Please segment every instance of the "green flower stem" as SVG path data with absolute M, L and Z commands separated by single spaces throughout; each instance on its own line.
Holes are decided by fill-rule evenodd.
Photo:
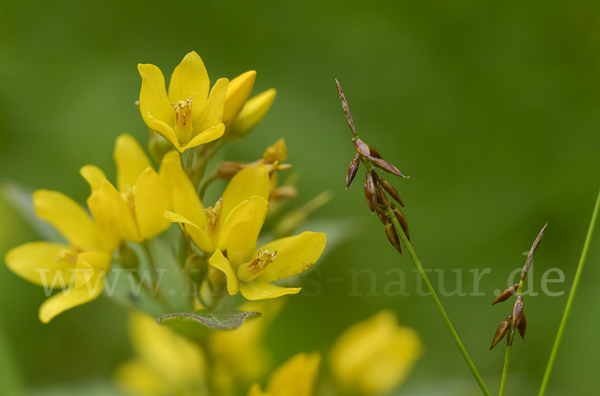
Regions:
M 392 223 L 396 232 L 406 247 L 409 253 L 432 297 L 437 308 L 454 340 L 463 356 L 464 359 L 472 372 L 484 395 L 491 396 L 485 385 L 474 364 L 468 354 L 441 303 L 422 266 L 411 243 L 404 232 L 398 220 L 395 216 L 391 207 L 389 205 L 386 209 L 392 221 Z
M 509 340 L 507 345 L 505 357 L 503 370 L 501 383 L 500 387 L 499 396 L 503 396 L 504 394 L 505 387 L 507 378 L 508 370 L 510 359 L 512 348 L 512 341 L 513 335 L 512 331 L 509 331 L 507 336 Z
M 547 388 L 554 363 L 559 349 L 566 325 L 578 286 L 587 257 L 593 234 L 597 221 L 600 210 L 600 192 L 599 192 L 584 245 L 574 280 L 563 315 L 555 341 L 539 393 L 539 396 L 543 396 Z
M 144 241 L 142 244 L 147 257 L 148 268 L 149 268 L 152 286 L 145 285 L 150 295 L 156 299 L 166 313 L 176 312 L 164 297 L 160 291 L 158 283 L 158 273 L 150 247 L 149 241 Z M 142 280 L 138 277 L 140 284 Z

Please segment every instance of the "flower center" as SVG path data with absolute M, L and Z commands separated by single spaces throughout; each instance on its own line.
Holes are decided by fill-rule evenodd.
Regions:
M 186 143 L 191 139 L 192 135 L 192 101 L 193 97 L 191 97 L 185 101 L 177 101 L 171 104 L 175 111 L 175 128 L 177 135 L 185 139 Z
M 244 282 L 249 282 L 257 278 L 275 259 L 277 255 L 277 251 L 273 252 L 268 250 L 264 250 L 259 249 L 257 256 L 254 260 L 249 263 L 241 265 L 238 269 L 237 272 L 238 279 Z
M 222 215 L 224 199 L 220 198 L 215 205 L 213 209 L 213 207 L 206 208 L 205 211 L 207 218 L 207 225 L 206 230 L 209 235 L 215 235 L 219 232 L 220 228 L 220 222 Z

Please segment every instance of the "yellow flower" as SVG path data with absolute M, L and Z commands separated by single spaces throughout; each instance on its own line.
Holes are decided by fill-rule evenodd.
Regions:
M 142 117 L 149 128 L 158 132 L 176 147 L 178 151 L 183 152 L 190 148 L 210 142 L 222 136 L 225 130 L 225 126 L 222 122 L 225 98 L 228 85 L 228 79 L 218 79 L 209 94 L 210 81 L 205 67 L 197 52 L 190 52 L 175 69 L 171 77 L 168 94 L 165 88 L 164 76 L 158 67 L 150 64 L 139 64 L 138 69 L 142 78 L 142 86 L 139 100 Z
M 230 295 L 235 295 L 239 290 L 247 300 L 258 300 L 277 297 L 287 294 L 294 294 L 299 292 L 301 288 L 286 288 L 273 285 L 271 283 L 306 271 L 318 260 L 324 249 L 327 237 L 323 233 L 305 232 L 299 235 L 280 239 L 267 244 L 255 251 L 258 236 L 262 227 L 268 208 L 268 202 L 261 197 L 254 196 L 249 199 L 241 210 L 250 212 L 247 220 L 241 221 L 234 225 L 229 232 L 225 243 L 227 257 L 217 249 L 208 262 L 214 267 L 220 270 L 225 274 L 227 281 L 227 288 Z
M 114 154 L 117 170 L 117 184 L 118 190 L 107 180 L 104 173 L 97 167 L 90 165 L 81 168 L 81 173 L 91 186 L 92 193 L 87 202 L 91 212 L 101 229 L 108 234 L 113 233 L 129 241 L 140 242 L 154 238 L 171 225 L 164 217 L 164 212 L 172 207 L 171 196 L 166 177 L 162 177 L 153 169 L 150 161 L 137 141 L 129 135 L 123 134 L 117 138 Z
M 224 250 L 226 241 L 230 231 L 238 222 L 248 219 L 251 214 L 248 200 L 254 196 L 264 199 L 268 198 L 270 186 L 268 172 L 264 166 L 249 167 L 238 173 L 230 182 L 216 205 L 205 210 L 192 183 L 183 169 L 178 153 L 173 152 L 166 155 L 163 160 L 165 174 L 171 182 L 171 186 L 173 193 L 173 212 L 168 211 L 164 215 L 168 220 L 185 225 L 185 230 L 191 237 L 198 248 L 207 253 L 212 253 L 218 249 Z
M 223 117 L 223 121 L 227 130 L 227 134 L 234 138 L 240 138 L 248 134 L 264 117 L 270 108 L 275 97 L 276 93 L 276 89 L 270 89 L 248 100 L 253 87 L 256 75 L 256 71 L 249 71 L 237 77 L 230 82 L 226 93 Z
M 318 373 L 320 362 L 320 355 L 315 352 L 309 354 L 301 353 L 294 356 L 279 367 L 271 376 L 265 392 L 262 391 L 260 385 L 254 384 L 248 392 L 248 396 L 312 396 L 314 392 L 315 383 Z
M 422 345 L 417 333 L 413 329 L 398 325 L 394 313 L 387 311 L 382 311 L 366 321 L 356 324 L 345 331 L 335 344 L 330 354 L 330 364 L 334 378 L 341 394 L 374 395 L 387 393 L 398 387 L 410 373 L 414 364 L 422 352 Z
M 251 384 L 261 379 L 271 366 L 272 355 L 269 349 L 263 344 L 263 340 L 271 324 L 284 305 L 285 299 L 268 300 L 247 302 L 239 307 L 239 311 L 256 311 L 262 313 L 260 319 L 245 322 L 243 326 L 233 331 L 223 331 L 211 333 L 208 343 L 210 353 L 213 358 L 213 370 L 215 381 L 221 394 L 232 394 L 236 384 L 240 385 L 245 389 Z
M 45 301 L 40 308 L 39 317 L 42 322 L 47 323 L 59 313 L 97 298 L 103 290 L 103 274 L 109 270 L 113 251 L 119 243 L 119 239 L 113 235 L 101 233 L 97 226 L 83 208 L 70 198 L 61 193 L 38 189 L 33 196 L 34 207 L 37 216 L 53 225 L 69 244 L 63 244 L 44 242 L 33 242 L 22 245 L 9 251 L 5 258 L 8 267 L 18 275 L 31 282 L 49 288 L 60 285 L 64 290 Z
M 150 396 L 183 395 L 206 395 L 207 391 L 205 383 L 206 379 L 206 361 L 205 356 L 201 348 L 166 327 L 157 325 L 152 317 L 139 313 L 132 313 L 129 319 L 129 326 L 130 338 L 136 355 L 135 359 L 125 363 L 118 368 L 115 378 L 120 388 L 128 394 Z

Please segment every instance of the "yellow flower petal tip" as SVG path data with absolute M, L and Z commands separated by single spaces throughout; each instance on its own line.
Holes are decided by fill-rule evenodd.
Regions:
M 264 117 L 269 110 L 276 96 L 276 89 L 270 89 L 254 97 L 247 102 L 235 122 L 231 127 L 232 136 L 239 138 L 247 135 Z
M 237 118 L 249 98 L 255 82 L 256 72 L 252 70 L 241 75 L 230 81 L 225 98 L 225 103 L 223 117 L 223 123 L 228 126 L 232 124 Z

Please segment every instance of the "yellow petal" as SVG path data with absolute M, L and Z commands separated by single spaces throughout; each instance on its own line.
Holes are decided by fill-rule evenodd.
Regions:
M 182 153 L 188 149 L 213 141 L 219 138 L 225 133 L 225 127 L 222 123 L 208 129 L 192 138 L 190 142 L 178 149 Z
M 257 196 L 254 196 L 249 199 L 252 211 L 252 215 L 248 220 L 239 222 L 230 229 L 226 244 L 228 257 L 232 264 L 236 268 L 241 264 L 246 263 L 252 260 L 256 246 L 256 242 L 267 213 L 269 204 L 267 200 Z
M 166 92 L 164 76 L 158 67 L 150 64 L 138 64 L 138 70 L 142 78 L 142 86 L 139 99 L 140 105 L 140 111 L 145 122 L 150 128 L 159 132 L 149 121 L 149 116 L 168 125 L 174 125 L 175 113 Z M 170 140 L 167 136 L 164 137 Z
M 99 168 L 95 166 L 91 165 L 86 165 L 80 169 L 80 173 L 88 183 L 91 188 L 92 193 L 101 186 L 102 182 L 106 177 L 103 171 Z
M 236 137 L 242 137 L 249 133 L 264 117 L 270 108 L 276 95 L 276 89 L 270 89 L 256 96 L 248 101 L 239 115 L 236 121 L 232 126 L 232 133 L 234 133 Z
M 143 239 L 152 239 L 161 233 L 169 227 L 170 223 L 164 216 L 165 211 L 172 208 L 171 200 L 167 189 L 159 175 L 151 168 L 147 168 L 141 175 L 137 182 L 134 195 L 135 197 L 135 211 L 140 234 Z
M 292 294 L 296 294 L 300 292 L 302 288 L 286 288 L 266 283 L 255 281 L 245 283 L 240 283 L 240 290 L 242 294 L 246 299 L 251 300 L 260 300 L 279 297 L 285 295 Z
M 227 127 L 236 119 L 248 99 L 250 95 L 255 81 L 256 71 L 249 71 L 237 77 L 229 83 L 226 94 L 223 116 L 223 122 Z
M 33 199 L 35 210 L 37 216 L 53 225 L 61 234 L 64 238 L 72 244 L 84 250 L 95 249 L 99 247 L 99 241 L 96 227 L 91 218 L 82 207 L 73 200 L 62 193 L 45 190 L 38 190 L 33 195 Z
M 268 394 L 263 392 L 259 384 L 253 384 L 249 390 L 248 395 L 246 396 L 268 396 Z
M 270 184 L 268 171 L 264 165 L 260 165 L 245 168 L 235 175 L 228 184 L 222 196 L 224 203 L 222 218 L 226 219 L 229 214 L 237 205 L 243 201 L 248 200 L 253 196 L 259 196 L 266 200 L 269 198 Z
M 77 287 L 66 289 L 56 294 L 45 301 L 40 308 L 39 315 L 40 320 L 44 323 L 48 323 L 53 318 L 64 311 L 92 300 L 96 298 L 102 293 L 103 287 L 103 279 L 96 274 L 92 275 L 87 282 Z
M 219 124 L 222 120 L 226 93 L 229 81 L 225 78 L 217 80 L 211 91 L 210 95 L 203 108 L 197 113 L 193 112 L 195 104 L 194 103 L 192 109 L 193 113 L 193 136 L 195 136 L 210 128 Z
M 19 276 L 33 283 L 40 285 L 51 285 L 54 279 L 58 280 L 57 276 L 62 276 L 63 281 L 69 284 L 71 275 L 69 271 L 75 268 L 74 264 L 62 258 L 59 254 L 70 250 L 70 246 L 45 242 L 30 242 L 12 249 L 6 254 L 5 259 L 8 268 Z M 60 286 L 60 281 L 55 284 Z M 77 253 L 73 252 L 74 256 Z
M 249 201 L 247 200 L 242 202 L 233 209 L 225 219 L 222 223 L 219 235 L 218 242 L 218 249 L 224 252 L 227 248 L 226 244 L 228 236 L 232 228 L 239 222 L 246 221 L 250 219 L 252 215 L 252 207 Z
M 208 74 L 202 60 L 198 54 L 192 51 L 186 55 L 182 61 L 175 69 L 170 80 L 168 96 L 171 103 L 178 101 L 185 101 L 193 96 L 192 105 L 192 114 L 200 112 L 206 102 L 209 92 L 210 83 Z
M 275 371 L 271 376 L 266 390 L 268 394 L 287 396 L 313 396 L 315 383 L 318 373 L 321 359 L 319 353 L 314 352 L 309 355 L 305 353 L 300 353 L 292 357 L 279 367 Z
M 179 214 L 168 211 L 165 212 L 165 217 L 168 221 L 186 225 L 186 230 L 198 248 L 205 252 L 209 253 L 213 251 L 211 242 L 205 231 L 201 229 L 195 224 L 186 218 Z
M 303 272 L 310 268 L 318 259 L 321 255 L 326 245 L 326 235 L 322 233 L 309 232 L 308 231 L 299 235 L 280 239 L 267 244 L 260 248 L 264 251 L 269 250 L 272 252 L 277 252 L 276 258 L 264 271 L 257 280 L 263 282 L 270 282 L 286 278 Z
M 152 165 L 148 157 L 138 142 L 130 134 L 122 134 L 117 138 L 114 153 L 114 157 L 117 168 L 117 187 L 120 192 L 125 192 L 134 187 L 138 179 L 144 170 Z
M 227 287 L 229 295 L 235 295 L 238 291 L 240 286 L 236 275 L 234 270 L 231 265 L 228 259 L 224 257 L 222 253 L 218 249 L 210 259 L 209 262 L 212 266 L 218 269 L 223 272 L 226 276 L 227 280 Z
M 87 201 L 89 209 L 96 220 L 100 232 L 108 246 L 117 246 L 121 238 L 131 241 L 137 242 L 141 242 L 142 240 L 129 208 L 123 198 L 110 182 L 105 179 L 102 183 L 99 189 L 93 192 Z
M 202 229 L 206 228 L 206 215 L 202 204 L 195 188 L 182 166 L 181 158 L 178 152 L 172 151 L 165 155 L 162 162 L 161 173 L 166 172 L 172 189 L 173 211 L 181 215 Z
M 177 150 L 181 152 L 185 151 L 180 146 L 180 144 L 176 134 L 172 126 L 162 121 L 158 120 L 153 117 L 148 113 L 144 119 L 149 128 L 155 131 L 171 143 Z

